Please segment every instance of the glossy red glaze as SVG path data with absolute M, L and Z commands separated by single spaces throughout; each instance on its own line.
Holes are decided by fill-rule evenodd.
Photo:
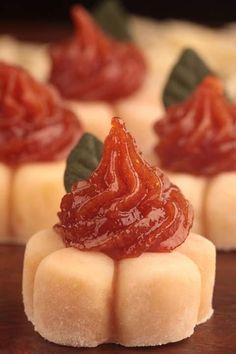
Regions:
M 60 233 L 66 245 L 75 247 L 81 250 L 92 250 L 101 251 L 116 259 L 131 257 L 136 257 L 146 251 L 161 252 L 172 250 L 185 241 L 192 223 L 192 208 L 183 196 L 178 188 L 170 183 L 161 170 L 150 166 L 141 156 L 132 137 L 126 130 L 123 122 L 118 118 L 113 118 L 111 131 L 105 141 L 103 156 L 99 165 L 88 180 L 78 182 L 72 187 L 72 191 L 64 196 L 61 203 L 61 210 L 58 214 L 60 221 L 55 227 L 56 231 Z
M 50 81 L 57 87 L 63 96 L 69 99 L 88 100 L 113 100 L 130 95 L 133 92 L 140 87 L 143 81 L 145 72 L 145 63 L 143 57 L 137 48 L 129 42 L 119 42 L 109 37 L 102 32 L 88 13 L 80 6 L 75 6 L 72 11 L 72 15 L 75 25 L 75 34 L 73 38 L 63 43 L 57 44 L 51 47 L 52 69 Z
M 0 161 L 10 165 L 16 165 L 29 162 L 40 161 L 51 161 L 64 159 L 67 155 L 80 136 L 82 131 L 81 126 L 76 116 L 70 111 L 64 108 L 60 98 L 56 91 L 50 86 L 35 81 L 27 72 L 20 68 L 3 63 L 0 63 Z
M 162 167 L 168 170 L 193 174 L 210 176 L 225 171 L 236 171 L 236 106 L 229 102 L 225 96 L 223 87 L 221 82 L 217 77 L 209 76 L 200 84 L 188 100 L 180 104 L 172 106 L 168 109 L 164 117 L 156 123 L 154 128 L 159 136 L 159 142 L 156 149 Z

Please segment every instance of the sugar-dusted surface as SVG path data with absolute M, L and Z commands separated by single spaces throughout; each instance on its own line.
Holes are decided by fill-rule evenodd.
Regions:
M 196 328 L 194 335 L 190 338 L 181 342 L 160 347 L 146 348 L 125 348 L 115 345 L 104 345 L 91 349 L 83 349 L 79 350 L 80 353 L 93 354 L 98 354 L 119 353 L 123 352 L 129 354 L 145 352 L 145 353 L 172 354 L 203 354 L 224 354 L 236 351 L 236 275 L 235 271 L 236 263 L 236 253 L 219 253 L 217 259 L 217 275 L 214 302 L 215 314 L 208 322 Z M 73 354 L 78 353 L 78 349 L 63 347 L 50 343 L 42 339 L 38 334 L 34 332 L 32 325 L 27 320 L 23 310 L 23 306 L 21 294 L 21 280 L 23 261 L 24 247 L 20 246 L 0 246 L 0 354 Z

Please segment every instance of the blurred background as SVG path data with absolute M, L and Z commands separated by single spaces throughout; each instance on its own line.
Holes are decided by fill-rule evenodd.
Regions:
M 206 23 L 214 26 L 221 25 L 222 23 L 234 21 L 236 20 L 236 0 L 208 0 L 204 1 L 200 0 L 197 1 L 185 0 L 172 1 L 160 0 L 153 1 L 149 0 L 142 1 L 128 0 L 122 0 L 123 4 L 130 12 L 160 19 L 173 18 L 186 19 L 202 23 Z M 2 26 L 2 21 L 6 22 L 11 21 L 23 21 L 58 22 L 69 23 L 69 10 L 72 5 L 79 2 L 88 8 L 92 8 L 97 2 L 92 0 L 81 1 L 65 0 L 51 0 L 45 1 L 35 0 L 0 0 L 0 20 Z

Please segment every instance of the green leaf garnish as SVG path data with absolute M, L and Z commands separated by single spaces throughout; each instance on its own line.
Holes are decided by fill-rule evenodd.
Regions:
M 73 184 L 77 181 L 87 179 L 96 168 L 98 165 L 101 159 L 103 148 L 103 143 L 97 138 L 93 135 L 89 133 L 85 133 L 81 138 L 77 144 L 73 149 L 69 155 L 67 159 L 66 167 L 64 175 L 64 185 L 67 192 L 70 192 Z
M 206 76 L 213 74 L 212 70 L 211 70 L 194 50 L 188 48 L 183 51 L 179 59 L 173 68 L 170 74 L 167 82 L 164 89 L 163 94 L 163 102 L 166 108 L 171 105 L 179 103 L 185 100 L 190 95 Z
M 93 15 L 96 21 L 102 28 L 105 32 L 109 34 L 113 37 L 119 40 L 130 40 L 131 38 L 129 31 L 128 24 L 128 15 L 125 10 L 120 1 L 116 0 L 103 0 L 99 5 L 95 7 L 93 11 Z

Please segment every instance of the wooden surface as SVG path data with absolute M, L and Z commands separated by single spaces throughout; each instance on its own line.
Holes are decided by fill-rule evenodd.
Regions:
M 106 354 L 126 353 L 129 354 L 137 353 L 178 354 L 230 354 L 236 353 L 236 253 L 219 254 L 217 258 L 217 275 L 214 300 L 214 304 L 215 312 L 213 317 L 206 323 L 197 327 L 193 336 L 190 338 L 181 342 L 160 347 L 142 348 L 126 348 L 116 345 L 103 345 L 96 348 L 88 349 L 77 349 L 59 346 L 48 342 L 41 338 L 38 334 L 34 332 L 32 325 L 27 320 L 24 314 L 21 291 L 21 282 L 24 247 L 20 246 L 0 246 L 0 354 L 72 354 L 76 353 L 97 354 L 101 353 Z

